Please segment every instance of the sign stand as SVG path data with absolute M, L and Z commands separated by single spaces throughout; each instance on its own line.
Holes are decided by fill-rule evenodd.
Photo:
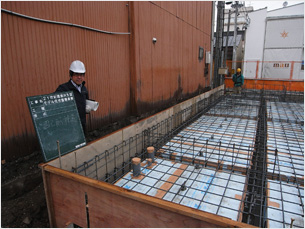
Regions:
M 62 169 L 61 158 L 61 154 L 60 149 L 59 140 L 57 140 L 58 156 L 59 155 L 60 168 Z

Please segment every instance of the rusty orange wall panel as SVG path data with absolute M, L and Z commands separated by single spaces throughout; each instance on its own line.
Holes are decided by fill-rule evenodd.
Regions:
M 281 80 L 275 80 L 267 79 L 269 80 L 259 79 L 245 79 L 243 88 L 248 89 L 254 89 L 261 90 L 259 89 L 270 90 L 282 90 L 293 91 L 297 91 L 301 92 L 304 91 L 304 81 Z M 233 88 L 234 86 L 233 82 L 231 77 L 229 78 L 225 78 L 225 84 L 226 88 Z
M 86 74 L 85 78 L 90 97 L 100 102 L 100 108 L 88 117 L 88 129 L 100 128 L 105 123 L 116 120 L 130 115 L 130 72 L 129 49 L 129 35 L 111 35 L 69 26 L 41 22 L 24 18 L 1 12 L 1 43 L 2 47 L 1 58 L 1 95 L 2 105 L 1 116 L 2 138 L 2 159 L 10 160 L 30 153 L 37 149 L 37 140 L 25 97 L 54 92 L 58 85 L 67 82 L 69 78 L 69 67 L 72 61 L 76 59 L 82 60 L 86 66 Z M 113 32 L 128 32 L 128 2 L 43 2 L 1 2 L 4 9 L 29 16 L 49 20 L 76 24 Z
M 178 2 L 177 3 L 177 16 L 187 23 L 191 25 L 196 26 L 196 1 L 180 1 Z
M 182 22 L 181 24 L 182 28 L 182 32 L 181 36 L 182 40 L 182 44 L 181 49 L 182 47 L 182 64 L 181 62 L 182 70 L 182 83 L 183 93 L 188 93 L 190 88 L 190 82 L 188 81 L 193 81 L 192 77 L 193 73 L 192 72 L 193 68 L 192 63 L 194 53 L 194 50 L 192 50 L 192 28 L 186 23 Z
M 197 17 L 197 21 L 196 19 L 197 26 L 204 34 L 210 36 L 211 34 L 212 21 L 212 17 L 211 13 L 213 9 L 212 10 L 213 5 L 208 1 L 198 1 L 197 3 L 196 1 Z
M 160 7 L 161 7 L 169 12 L 174 15 L 177 15 L 177 2 L 175 1 L 161 1 L 160 3 Z
M 135 25 L 136 51 L 136 59 L 135 61 L 137 65 L 137 75 L 135 84 L 138 95 L 137 98 L 137 102 L 149 102 L 153 96 L 153 89 L 152 85 L 153 83 L 151 61 L 152 63 L 152 51 L 153 47 L 152 38 L 152 34 L 151 29 L 152 31 L 151 11 L 152 3 L 144 2 L 140 5 L 134 2 L 135 10 L 135 20 L 137 24 Z
M 150 109 L 157 109 L 162 107 L 162 105 L 177 101 L 191 95 L 208 86 L 208 81 L 204 74 L 205 60 L 198 61 L 199 46 L 203 47 L 205 52 L 210 51 L 212 2 L 134 2 L 136 23 L 134 30 L 136 42 L 135 41 L 136 59 L 140 64 L 135 63 L 140 69 L 136 71 L 135 82 L 137 90 L 137 110 L 140 112 L 146 112 Z M 152 41 L 153 37 L 157 38 L 155 45 Z M 198 21 L 206 19 L 203 23 Z M 203 30 L 196 26 L 200 25 Z

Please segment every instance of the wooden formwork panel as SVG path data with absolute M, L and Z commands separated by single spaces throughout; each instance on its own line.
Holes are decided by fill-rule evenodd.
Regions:
M 108 227 L 205 227 L 253 227 L 253 226 L 231 220 L 227 218 L 200 211 L 139 193 L 121 188 L 110 184 L 85 177 L 45 164 L 41 165 L 43 173 L 51 227 L 65 227 L 70 224 L 75 224 L 81 227 L 97 227 L 101 228 Z
M 106 159 L 101 153 L 105 153 L 113 146 L 118 145 L 136 135 L 140 135 L 144 130 L 171 117 L 180 110 L 209 97 L 217 92 L 223 93 L 223 86 L 221 86 L 175 106 L 120 130 L 110 135 L 104 137 L 62 157 L 42 165 L 41 166 L 44 182 L 45 190 L 50 222 L 51 227 L 64 227 L 70 224 L 74 224 L 83 227 L 190 227 L 245 227 L 244 224 L 208 213 L 204 213 L 175 203 L 172 203 L 142 194 L 120 188 L 98 180 L 99 178 L 104 177 L 107 168 L 100 169 L 97 179 L 93 179 L 79 174 L 72 173 L 73 170 L 86 162 L 94 163 L 95 157 L 99 160 L 97 165 L 104 164 Z M 94 165 L 86 170 L 87 173 L 94 171 Z M 127 150 L 118 148 L 118 155 Z M 113 160 L 113 156 L 109 155 L 106 160 Z M 122 163 L 119 159 L 116 163 Z M 111 166 L 107 169 L 113 170 Z M 193 109 L 197 109 L 195 105 Z M 133 152 L 130 156 L 134 156 Z M 62 168 L 59 168 L 61 163 Z

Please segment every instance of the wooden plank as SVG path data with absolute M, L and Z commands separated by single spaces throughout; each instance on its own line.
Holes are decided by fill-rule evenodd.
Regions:
M 54 214 L 53 201 L 51 193 L 51 189 L 49 185 L 50 185 L 49 180 L 49 173 L 46 173 L 42 168 L 42 173 L 44 188 L 45 195 L 46 199 L 48 214 L 49 219 L 49 223 L 51 228 L 54 227 L 55 223 Z
M 56 227 L 64 227 L 67 222 L 72 222 L 82 227 L 86 227 L 84 192 L 88 194 L 90 225 L 92 227 L 185 227 L 255 227 L 250 225 L 234 221 L 230 219 L 201 211 L 146 195 L 118 187 L 110 184 L 85 177 L 51 166 L 47 165 L 40 168 L 51 174 L 50 185 L 52 192 L 53 203 L 55 212 L 54 217 L 56 220 Z
M 162 209 L 156 206 L 152 206 L 144 202 L 134 201 L 130 199 L 115 195 L 112 193 L 98 190 L 90 187 L 88 191 L 89 202 L 90 226 L 95 227 L 120 227 L 124 228 L 129 227 L 139 227 L 141 228 L 152 227 L 156 228 L 161 227 L 163 228 L 168 227 L 208 227 L 218 227 L 217 225 L 212 223 L 190 218 L 186 216 Z M 93 201 L 89 200 L 93 199 Z
M 85 195 L 86 191 L 86 187 L 80 183 L 64 177 L 61 177 L 51 173 L 49 173 L 49 185 L 51 186 L 52 194 L 53 209 L 54 209 L 52 217 L 54 220 L 53 226 L 56 227 L 61 227 L 59 228 L 65 227 L 68 222 L 71 222 L 81 227 L 87 227 L 86 208 Z

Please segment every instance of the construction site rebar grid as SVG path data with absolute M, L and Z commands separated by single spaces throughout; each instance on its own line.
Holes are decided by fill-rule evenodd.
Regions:
M 303 94 L 283 91 L 244 90 L 241 95 L 229 94 L 216 94 L 192 106 L 180 111 L 169 118 L 148 129 L 97 155 L 93 158 L 75 167 L 72 171 L 92 178 L 108 182 L 128 189 L 200 210 L 226 217 L 260 227 L 304 227 L 304 113 Z M 141 175 L 136 177 L 133 174 L 131 160 L 134 156 L 141 158 Z M 147 146 L 155 146 L 155 162 L 149 166 L 147 159 Z

